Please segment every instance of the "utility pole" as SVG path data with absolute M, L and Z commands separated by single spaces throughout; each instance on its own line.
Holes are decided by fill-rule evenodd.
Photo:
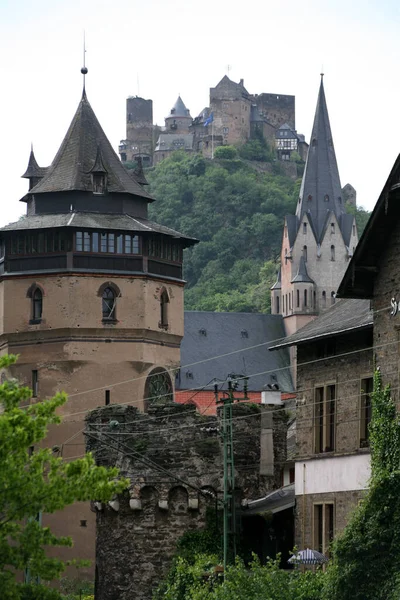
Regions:
M 222 396 L 219 396 L 218 384 L 215 384 L 214 391 L 217 405 L 222 405 L 222 433 L 223 445 L 224 479 L 223 514 L 223 557 L 224 577 L 228 563 L 234 562 L 236 554 L 236 528 L 235 505 L 235 476 L 234 465 L 233 436 L 232 415 L 234 402 L 248 399 L 247 390 L 248 378 L 242 375 L 232 374 L 228 377 L 228 391 L 221 390 Z M 238 389 L 240 381 L 243 381 L 243 397 L 235 397 L 234 393 Z

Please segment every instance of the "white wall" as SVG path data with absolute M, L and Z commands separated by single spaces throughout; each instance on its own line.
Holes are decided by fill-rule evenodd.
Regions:
M 296 462 L 295 467 L 295 495 L 347 491 L 367 489 L 371 471 L 370 468 L 370 453 L 361 453 L 356 455 L 344 456 L 328 458 L 321 458 Z M 303 483 L 305 477 L 305 493 L 303 490 Z

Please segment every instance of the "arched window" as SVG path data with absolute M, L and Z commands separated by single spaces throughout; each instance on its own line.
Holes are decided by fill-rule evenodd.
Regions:
M 324 290 L 322 293 L 322 307 L 325 308 L 326 306 L 326 293 Z
M 304 307 L 307 307 L 307 291 L 305 288 L 304 293 Z
M 301 291 L 297 290 L 297 308 L 301 307 L 300 306 L 300 292 Z
M 305 262 L 307 262 L 307 247 L 305 244 L 303 247 L 303 257 Z
M 167 371 L 159 367 L 150 372 L 147 378 L 145 386 L 145 395 L 144 399 L 145 411 L 151 406 L 164 405 L 173 402 L 173 389 L 171 379 Z
M 331 293 L 331 305 L 335 304 L 335 300 L 336 298 L 335 293 L 333 290 Z
M 331 261 L 335 261 L 335 246 L 333 245 L 331 245 Z
M 116 320 L 116 295 L 114 291 L 111 287 L 107 287 L 103 290 L 102 297 L 102 316 L 103 320 L 112 321 Z
M 33 293 L 32 296 L 32 320 L 36 321 L 40 321 L 42 319 L 43 303 L 43 295 L 40 289 L 36 288 Z
M 280 311 L 279 300 L 279 296 L 276 296 L 276 312 L 278 315 Z
M 160 321 L 159 326 L 163 328 L 167 328 L 168 326 L 168 311 L 169 297 L 167 292 L 164 288 L 160 295 Z
M 27 292 L 27 297 L 30 298 L 31 305 L 30 314 L 30 323 L 35 324 L 40 323 L 42 319 L 43 309 L 43 299 L 44 293 L 40 286 L 35 283 L 33 283 L 29 288 Z
M 305 221 L 303 224 L 303 234 L 307 234 L 307 224 Z

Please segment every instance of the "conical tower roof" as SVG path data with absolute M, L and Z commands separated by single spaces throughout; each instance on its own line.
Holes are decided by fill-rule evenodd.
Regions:
M 92 173 L 98 166 L 100 160 L 102 169 L 107 173 L 107 187 L 109 193 L 124 193 L 142 197 L 149 201 L 154 200 L 128 172 L 122 164 L 106 136 L 84 92 L 81 100 L 65 137 L 52 163 L 39 183 L 28 194 L 37 194 L 53 192 L 80 191 L 92 191 Z
M 327 216 L 330 212 L 334 212 L 340 224 L 340 217 L 345 211 L 342 195 L 340 180 L 329 119 L 323 83 L 322 75 L 308 155 L 302 182 L 296 215 L 300 220 L 304 213 L 307 213 L 319 243 L 323 234 Z
M 292 279 L 291 283 L 314 283 L 314 282 L 310 277 L 307 270 L 306 263 L 304 256 L 301 256 L 300 259 L 298 271 L 295 277 Z
M 184 103 L 179 95 L 170 113 L 167 118 L 174 117 L 174 118 L 179 117 L 190 117 L 190 113 L 189 109 L 187 109 Z
M 25 172 L 21 177 L 26 179 L 35 178 L 39 178 L 43 177 L 46 172 L 46 168 L 39 167 L 34 155 L 32 146 L 31 149 L 27 168 Z

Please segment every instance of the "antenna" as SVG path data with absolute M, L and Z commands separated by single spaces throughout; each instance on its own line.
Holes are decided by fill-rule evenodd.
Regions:
M 81 68 L 81 72 L 83 76 L 83 93 L 85 93 L 85 79 L 86 75 L 88 72 L 88 70 L 85 63 L 86 53 L 85 34 L 85 30 L 83 33 L 83 67 Z

